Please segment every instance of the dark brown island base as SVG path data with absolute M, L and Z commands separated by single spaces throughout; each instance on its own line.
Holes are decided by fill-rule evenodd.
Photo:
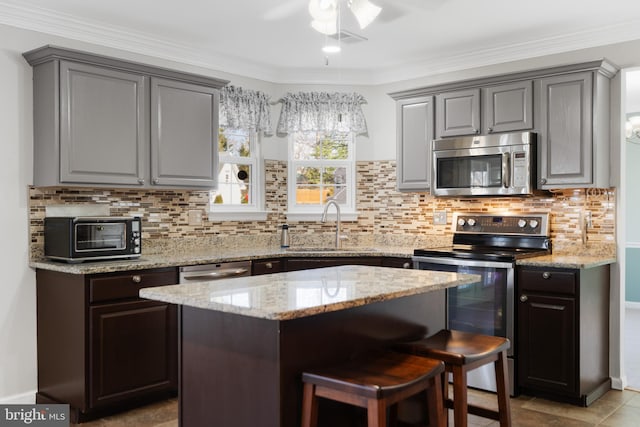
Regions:
M 140 291 L 141 297 L 180 305 L 180 345 L 179 418 L 181 427 L 210 426 L 249 427 L 297 427 L 300 423 L 302 386 L 301 373 L 310 368 L 324 366 L 349 359 L 359 354 L 402 340 L 414 339 L 444 326 L 444 288 L 477 282 L 478 276 L 461 274 L 364 266 L 342 266 L 183 285 L 146 288 Z M 319 427 L 359 426 L 360 410 L 322 401 L 320 408 Z

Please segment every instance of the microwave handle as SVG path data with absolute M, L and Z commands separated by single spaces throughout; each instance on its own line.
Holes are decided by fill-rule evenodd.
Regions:
M 502 167 L 503 175 L 502 173 L 503 181 L 502 183 L 504 188 L 509 188 L 511 179 L 510 176 L 510 164 L 511 154 L 510 152 L 506 152 L 502 154 Z

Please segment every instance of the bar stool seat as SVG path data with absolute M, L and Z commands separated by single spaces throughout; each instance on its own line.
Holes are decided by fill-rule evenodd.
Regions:
M 505 338 L 444 329 L 432 336 L 408 343 L 401 343 L 395 346 L 397 350 L 443 361 L 445 365 L 445 370 L 453 374 L 453 402 L 448 397 L 448 388 L 444 382 L 443 398 L 446 406 L 454 408 L 454 423 L 456 427 L 467 427 L 467 413 L 499 421 L 501 427 L 511 427 L 511 416 L 508 387 L 508 376 L 506 360 L 506 354 L 511 342 Z M 496 376 L 498 411 L 486 408 L 468 404 L 467 385 L 467 372 L 489 363 L 494 363 Z
M 388 351 L 336 365 L 308 371 L 303 373 L 302 378 L 304 384 L 302 416 L 302 427 L 316 427 L 318 414 L 318 397 L 334 400 L 367 409 L 368 419 L 368 427 L 387 427 L 387 408 L 390 408 L 390 425 L 395 425 L 397 414 L 397 402 L 426 390 L 429 415 L 429 426 L 444 427 L 446 422 L 442 397 L 442 382 L 444 374 L 444 365 L 441 361 L 412 355 Z

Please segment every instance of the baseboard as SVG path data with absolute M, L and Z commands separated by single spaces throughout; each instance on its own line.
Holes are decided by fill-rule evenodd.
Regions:
M 625 301 L 625 308 L 627 309 L 640 310 L 640 302 Z
M 0 404 L 36 404 L 35 400 L 36 390 L 35 390 L 21 394 L 3 397 L 0 397 Z
M 625 377 L 611 377 L 611 388 L 615 390 L 624 390 L 627 382 Z

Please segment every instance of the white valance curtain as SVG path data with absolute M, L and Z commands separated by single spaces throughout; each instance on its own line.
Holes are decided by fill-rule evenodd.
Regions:
M 362 95 L 355 93 L 300 92 L 296 93 L 288 93 L 279 101 L 283 104 L 276 132 L 281 137 L 293 132 L 308 131 L 323 131 L 331 133 L 342 133 L 367 134 L 367 126 L 361 106 L 367 102 Z
M 219 126 L 223 128 L 240 129 L 251 130 L 257 132 L 264 132 L 265 137 L 272 135 L 272 127 L 269 101 L 270 97 L 263 92 L 259 91 L 244 89 L 243 88 L 229 85 L 222 88 L 220 94 Z

